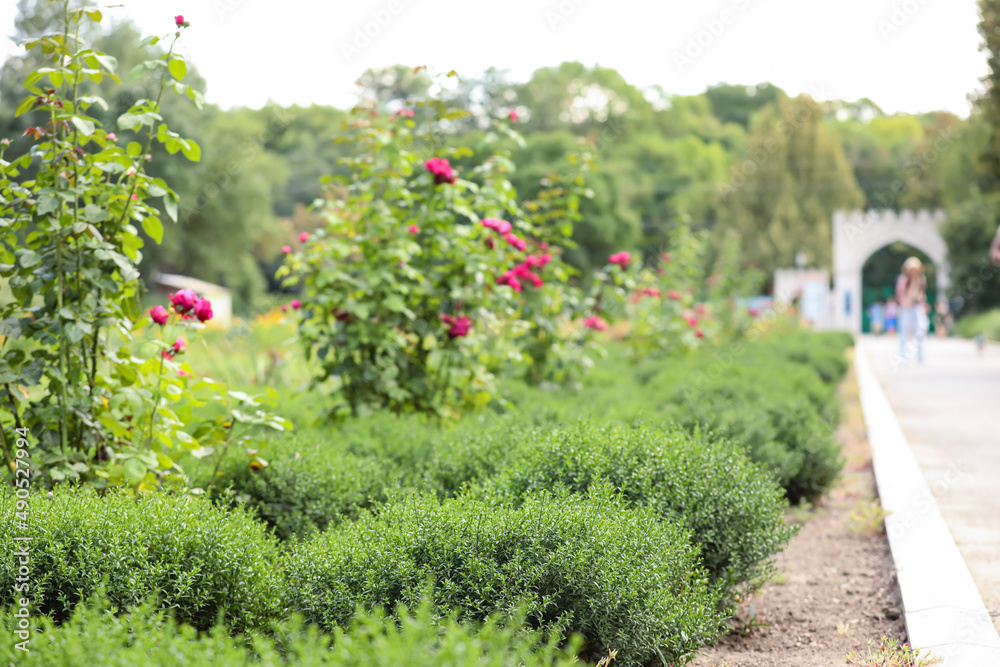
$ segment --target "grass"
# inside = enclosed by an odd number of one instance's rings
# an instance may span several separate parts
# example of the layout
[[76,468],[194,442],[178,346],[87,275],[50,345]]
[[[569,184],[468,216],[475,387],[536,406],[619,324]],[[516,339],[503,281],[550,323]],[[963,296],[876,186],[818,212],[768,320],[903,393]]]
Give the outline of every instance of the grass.
[[1000,341],[1000,309],[996,309],[984,313],[968,316],[961,319],[956,326],[956,333],[961,336],[967,338],[974,338],[980,334],[984,335],[987,340]]

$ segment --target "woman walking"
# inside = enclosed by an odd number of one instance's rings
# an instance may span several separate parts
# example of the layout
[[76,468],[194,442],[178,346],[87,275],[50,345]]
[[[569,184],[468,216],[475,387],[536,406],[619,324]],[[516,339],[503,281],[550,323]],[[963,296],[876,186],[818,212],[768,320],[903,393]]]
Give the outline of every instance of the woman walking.
[[903,263],[902,272],[896,283],[896,298],[899,303],[899,327],[900,355],[904,361],[907,357],[907,346],[911,335],[916,339],[917,361],[923,362],[922,343],[926,333],[926,326],[922,326],[926,315],[926,279],[921,261],[915,257],[910,257]]

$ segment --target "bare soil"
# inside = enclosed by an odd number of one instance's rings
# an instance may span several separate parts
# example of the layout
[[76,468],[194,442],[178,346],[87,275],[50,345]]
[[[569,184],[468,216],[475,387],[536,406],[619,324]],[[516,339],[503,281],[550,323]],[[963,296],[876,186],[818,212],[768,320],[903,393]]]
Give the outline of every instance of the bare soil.
[[779,574],[750,599],[745,600],[729,634],[690,664],[694,667],[827,667],[845,664],[844,655],[853,650],[862,651],[869,640],[885,636],[905,642],[905,632],[894,566],[886,539],[871,464],[871,455],[858,397],[857,380],[852,367],[839,390],[842,401],[842,423],[835,436],[841,441],[846,465],[837,483],[815,507],[790,510],[789,520],[805,524],[776,562]]

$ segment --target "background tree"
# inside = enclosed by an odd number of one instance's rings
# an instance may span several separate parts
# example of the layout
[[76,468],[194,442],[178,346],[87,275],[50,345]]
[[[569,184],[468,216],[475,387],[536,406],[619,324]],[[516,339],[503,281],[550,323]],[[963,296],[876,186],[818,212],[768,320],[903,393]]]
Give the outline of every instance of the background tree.
[[831,221],[833,212],[839,209],[852,209],[863,205],[864,198],[835,133],[824,125],[822,108],[807,94],[791,99],[783,96],[778,104],[765,108],[755,121],[749,141],[748,157],[734,165],[729,181],[721,190],[726,208],[727,222],[742,233],[747,260],[770,275],[776,268],[794,266],[796,254],[804,251],[811,266],[829,267],[831,260]]

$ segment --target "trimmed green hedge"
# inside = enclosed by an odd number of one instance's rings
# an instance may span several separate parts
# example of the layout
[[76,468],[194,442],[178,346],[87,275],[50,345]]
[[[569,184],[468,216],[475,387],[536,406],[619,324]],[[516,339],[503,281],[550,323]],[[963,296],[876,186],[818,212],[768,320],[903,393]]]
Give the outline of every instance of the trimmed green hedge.
[[[505,457],[495,476],[484,476],[477,493],[501,501],[519,502],[534,492],[562,487],[581,494],[603,480],[613,485],[634,505],[651,507],[662,520],[691,530],[693,543],[701,549],[701,560],[712,576],[728,589],[764,578],[772,571],[772,557],[784,549],[794,532],[782,519],[787,505],[782,490],[767,471],[749,461],[740,446],[728,441],[709,438],[699,432],[689,433],[674,427],[663,430],[643,428],[603,428],[584,423],[563,429],[531,432],[519,448],[493,451]],[[482,450],[479,442],[452,454],[453,460],[479,456]]]
[[545,641],[540,633],[523,631],[517,614],[504,620],[495,616],[480,626],[469,626],[435,616],[427,604],[411,613],[404,608],[397,609],[396,620],[379,613],[359,614],[345,631],[337,630],[331,637],[296,620],[278,624],[271,634],[233,640],[225,624],[199,635],[193,627],[178,624],[148,602],[121,614],[102,597],[96,595],[76,608],[71,617],[59,627],[46,617],[40,617],[40,632],[32,631],[27,654],[15,647],[17,620],[12,609],[0,614],[0,623],[10,640],[0,644],[0,663],[36,667],[182,667],[219,664],[228,667],[310,667],[322,665],[333,667],[382,667],[389,664],[416,667],[566,667],[581,664],[575,660],[575,641],[567,648],[558,648],[553,641]]
[[526,607],[528,622],[534,627],[581,633],[591,644],[619,650],[618,665],[641,665],[658,656],[670,663],[684,662],[701,646],[717,638],[726,616],[719,609],[719,594],[697,561],[698,554],[681,528],[664,522],[652,508],[634,508],[603,486],[584,496],[529,495],[519,508],[497,507],[467,496],[443,502],[424,494],[385,506],[377,517],[365,517],[291,546],[287,569],[290,609],[326,629],[346,625],[358,607],[366,609],[416,603],[427,595],[441,614],[455,608],[461,620],[474,621]]
[[[65,619],[79,602],[104,585],[110,600],[120,607],[138,604],[151,595],[159,596],[161,607],[172,609],[178,619],[202,630],[214,626],[220,614],[236,630],[260,627],[277,616],[283,587],[279,569],[280,558],[276,541],[266,534],[266,528],[241,509],[226,511],[201,498],[160,494],[130,495],[110,493],[101,498],[85,490],[57,486],[51,499],[39,494],[30,499],[27,532],[15,534],[13,520],[0,522],[0,547],[9,557],[0,560],[0,606],[9,606],[22,596],[30,600],[32,612],[51,615],[58,621]],[[30,583],[27,591],[15,590],[20,542],[14,537],[27,535],[30,539]],[[0,495],[0,515],[13,518],[16,499],[10,494]]]

